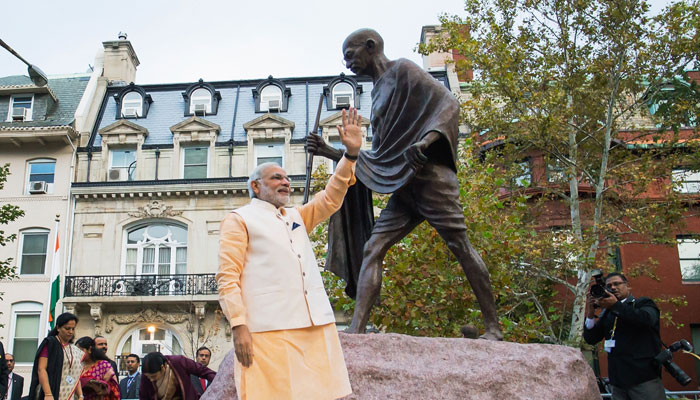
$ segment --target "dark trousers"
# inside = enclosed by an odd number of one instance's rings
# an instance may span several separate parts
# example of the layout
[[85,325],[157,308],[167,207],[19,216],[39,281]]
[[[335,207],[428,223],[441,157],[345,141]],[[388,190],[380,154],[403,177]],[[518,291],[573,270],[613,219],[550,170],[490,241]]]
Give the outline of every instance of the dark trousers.
[[664,387],[660,378],[657,378],[652,380],[644,382],[627,389],[622,389],[612,385],[612,400],[665,400],[666,398]]

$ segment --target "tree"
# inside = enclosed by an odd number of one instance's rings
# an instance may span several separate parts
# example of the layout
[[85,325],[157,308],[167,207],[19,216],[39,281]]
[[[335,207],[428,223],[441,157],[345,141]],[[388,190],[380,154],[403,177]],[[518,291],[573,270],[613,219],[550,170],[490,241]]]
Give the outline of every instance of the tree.
[[[17,206],[9,204],[3,204],[0,207],[0,227],[9,223],[23,216],[24,212]],[[13,258],[9,258],[4,260],[0,259],[0,279],[14,278],[16,275],[15,268],[12,264]],[[16,234],[8,234],[2,229],[0,229],[0,246],[4,246],[16,239]],[[5,183],[9,174],[9,164],[0,166],[0,191],[4,188]]]
[[[466,0],[466,17],[444,16],[441,24],[446,35],[420,51],[453,49],[465,57],[455,67],[474,70],[476,79],[470,83],[462,106],[464,121],[477,142],[503,143],[497,148],[501,165],[509,166],[532,154],[544,160],[551,175],[510,192],[529,196],[529,219],[522,221],[537,232],[533,240],[523,242],[517,264],[537,275],[565,287],[573,297],[567,340],[572,343],[580,341],[588,286],[593,269],[611,269],[610,256],[619,246],[632,243],[672,244],[673,233],[682,223],[691,205],[673,190],[672,166],[699,169],[696,121],[700,113],[697,86],[689,80],[687,70],[698,69],[700,6],[697,0],[671,4],[658,16],[648,17],[649,5],[643,0]],[[566,220],[541,222],[558,203],[566,205]],[[649,106],[659,110],[650,116]]]

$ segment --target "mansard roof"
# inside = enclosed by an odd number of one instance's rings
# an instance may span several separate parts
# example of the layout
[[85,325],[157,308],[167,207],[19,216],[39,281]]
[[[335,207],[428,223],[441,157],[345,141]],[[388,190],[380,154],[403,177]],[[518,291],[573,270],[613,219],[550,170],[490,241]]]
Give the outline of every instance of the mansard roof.
[[[47,87],[38,87],[33,84],[28,76],[20,75],[4,77],[0,78],[0,128],[23,128],[65,126],[72,126],[75,118],[75,112],[90,78],[89,74],[76,74],[53,77],[49,77]],[[13,93],[33,94],[49,96],[51,100],[47,103],[45,113],[41,112],[41,119],[37,118],[33,121],[11,122],[6,121],[9,99]]]
[[[302,140],[313,127],[319,100],[325,86],[339,76],[338,75],[294,78],[278,78],[291,93],[287,111],[264,114],[256,113],[254,97],[251,92],[267,79],[208,82],[221,96],[216,115],[198,115],[197,118],[219,126],[220,131],[216,139],[218,144],[228,143],[231,139],[235,143],[245,143],[247,139],[247,129],[253,121],[280,121],[297,128],[292,130],[291,140]],[[138,119],[138,124],[148,130],[149,134],[145,141],[145,146],[166,145],[172,144],[173,138],[170,128],[182,122],[183,116],[184,100],[182,94],[194,82],[170,84],[139,85],[153,99],[147,117]],[[88,146],[101,146],[101,137],[96,132],[118,121],[114,95],[123,89],[124,85],[108,87],[101,109],[92,133]],[[363,117],[369,117],[373,84],[370,78],[352,76],[362,88],[360,99],[362,106],[360,111]],[[337,114],[337,110],[329,110],[323,106],[320,118],[324,120]],[[446,72],[438,72],[432,74],[447,85]]]

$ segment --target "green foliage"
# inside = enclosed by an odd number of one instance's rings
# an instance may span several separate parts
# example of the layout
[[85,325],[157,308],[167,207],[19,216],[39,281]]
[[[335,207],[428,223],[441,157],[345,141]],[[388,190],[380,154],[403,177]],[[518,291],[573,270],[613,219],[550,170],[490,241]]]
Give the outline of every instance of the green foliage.
[[[697,0],[672,3],[658,16],[651,17],[647,1],[627,0],[612,2],[600,0],[556,1],[540,0],[465,0],[466,17],[444,16],[442,22],[444,36],[430,45],[420,47],[422,52],[454,49],[465,57],[456,64],[457,69],[472,69],[477,78],[468,84],[462,106],[463,121],[479,142],[500,142],[497,165],[507,167],[529,155],[559,168],[556,176],[548,182],[544,176],[530,186],[515,191],[530,194],[528,214],[521,220],[537,232],[530,241],[520,241],[519,255],[526,269],[567,289],[573,301],[561,317],[569,316],[571,325],[566,340],[571,343],[579,341],[588,282],[593,268],[610,270],[612,266],[607,254],[620,246],[633,243],[672,244],[689,210],[687,200],[673,190],[672,167],[700,168],[697,121],[700,106],[697,85],[688,81],[687,70],[699,69],[700,5]],[[659,105],[652,118],[648,110],[652,104]],[[487,226],[481,236],[491,234]]]
[[[23,216],[24,212],[19,207],[9,204],[1,204],[0,209],[0,246],[4,246],[16,239],[16,234],[6,234],[5,230],[1,228],[8,223],[13,221]],[[0,260],[0,279],[10,279],[16,277],[15,269],[12,265],[13,258],[9,258],[4,260]],[[5,183],[9,174],[9,164],[0,166],[0,190],[4,188]]]

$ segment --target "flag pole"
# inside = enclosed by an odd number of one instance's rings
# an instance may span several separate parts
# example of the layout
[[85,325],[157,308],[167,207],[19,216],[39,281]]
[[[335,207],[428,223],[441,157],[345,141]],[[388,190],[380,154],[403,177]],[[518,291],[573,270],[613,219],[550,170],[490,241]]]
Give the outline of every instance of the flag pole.
[[60,294],[60,256],[59,233],[59,229],[60,215],[57,214],[55,220],[56,223],[55,228],[55,238],[53,256],[51,266],[51,272],[47,319],[47,331],[50,331],[55,326],[56,312],[56,307]]

